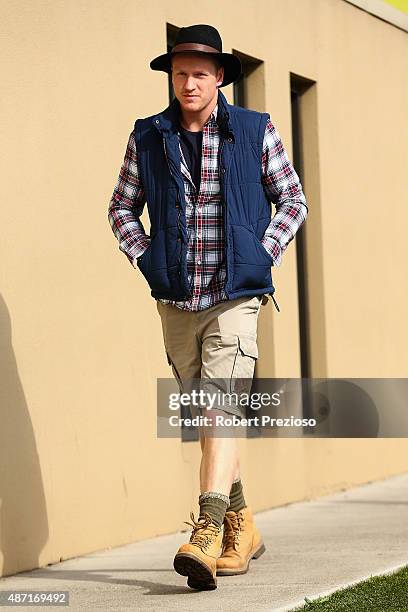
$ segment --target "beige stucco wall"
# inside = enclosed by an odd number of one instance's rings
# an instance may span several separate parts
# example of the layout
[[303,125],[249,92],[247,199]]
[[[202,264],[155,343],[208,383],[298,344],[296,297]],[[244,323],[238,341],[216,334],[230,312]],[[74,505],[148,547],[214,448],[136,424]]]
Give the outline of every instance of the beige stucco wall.
[[[83,553],[179,529],[197,503],[199,444],[155,438],[156,377],[171,376],[165,357],[158,314],[143,277],[119,251],[107,219],[107,209],[134,119],[160,111],[168,105],[166,76],[149,70],[148,61],[166,49],[165,21],[181,26],[204,21],[197,5],[180,1],[48,0],[3,1],[1,5],[2,40],[2,171],[1,242],[0,573],[6,575]],[[319,306],[312,310],[312,359],[314,376],[358,377],[407,376],[408,293],[405,281],[407,207],[405,182],[407,127],[407,33],[340,0],[234,1],[234,20],[228,3],[207,0],[205,22],[214,24],[222,33],[225,51],[234,48],[265,61],[265,104],[291,156],[290,71],[318,82],[303,102],[306,117],[317,114],[304,128],[307,137],[305,190],[310,210],[307,232],[311,305],[319,293]],[[242,475],[247,499],[256,511],[408,470],[407,440],[242,440]],[[258,376],[299,376],[299,353],[295,243],[290,245],[274,277],[281,313],[269,304],[262,312]],[[231,86],[223,90],[232,103]]]

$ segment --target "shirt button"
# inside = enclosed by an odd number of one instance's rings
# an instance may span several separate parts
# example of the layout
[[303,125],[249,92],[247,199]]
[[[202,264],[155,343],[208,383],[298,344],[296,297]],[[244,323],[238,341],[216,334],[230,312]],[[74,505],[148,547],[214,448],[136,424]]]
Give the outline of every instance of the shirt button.
[[159,121],[157,118],[155,121],[158,125]]
[[196,261],[196,262],[199,266],[201,264],[201,260],[199,257]]
[[228,138],[228,142],[232,142],[232,138]]

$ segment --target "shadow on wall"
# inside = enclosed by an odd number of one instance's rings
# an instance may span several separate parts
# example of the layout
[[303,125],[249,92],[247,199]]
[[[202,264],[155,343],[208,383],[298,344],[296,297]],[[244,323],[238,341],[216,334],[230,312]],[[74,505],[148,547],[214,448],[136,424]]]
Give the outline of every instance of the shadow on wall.
[[4,299],[0,295],[0,459],[0,575],[6,576],[22,571],[38,567],[40,553],[49,536],[47,513],[40,465],[30,413],[19,376],[15,355],[13,351],[10,316]]

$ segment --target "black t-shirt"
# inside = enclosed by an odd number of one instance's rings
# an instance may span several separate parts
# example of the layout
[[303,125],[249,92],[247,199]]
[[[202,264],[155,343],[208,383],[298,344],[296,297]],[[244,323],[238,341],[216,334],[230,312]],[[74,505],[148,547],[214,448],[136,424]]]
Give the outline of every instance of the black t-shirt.
[[200,188],[201,176],[201,162],[202,142],[203,132],[194,132],[187,130],[180,125],[179,127],[181,147],[193,181],[198,192]]

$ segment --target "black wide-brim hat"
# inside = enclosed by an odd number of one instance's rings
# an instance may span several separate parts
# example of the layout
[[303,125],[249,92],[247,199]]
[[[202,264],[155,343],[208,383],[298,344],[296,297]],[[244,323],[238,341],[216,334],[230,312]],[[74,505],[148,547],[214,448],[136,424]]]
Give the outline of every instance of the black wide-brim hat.
[[242,72],[242,66],[238,57],[230,53],[222,53],[222,41],[219,32],[213,26],[201,24],[180,28],[176,38],[175,43],[170,52],[161,55],[153,59],[150,63],[150,68],[153,70],[163,71],[171,75],[171,57],[177,53],[201,53],[216,57],[220,63],[224,68],[224,78],[220,87],[225,86],[237,80]]

